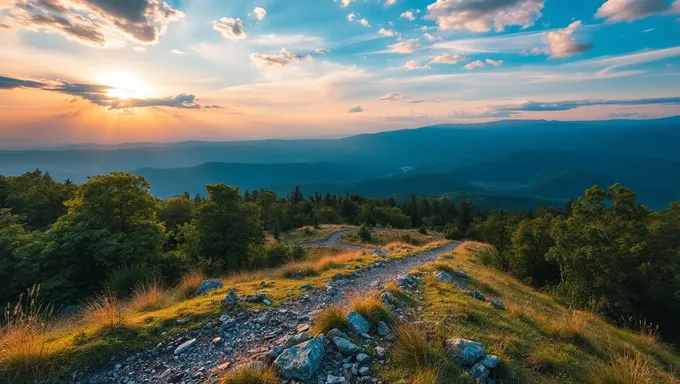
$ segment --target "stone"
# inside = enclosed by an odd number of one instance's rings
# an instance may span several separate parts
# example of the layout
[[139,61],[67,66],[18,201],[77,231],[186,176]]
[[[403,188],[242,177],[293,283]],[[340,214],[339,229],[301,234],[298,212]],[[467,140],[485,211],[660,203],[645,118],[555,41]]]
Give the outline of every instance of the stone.
[[310,325],[308,324],[299,324],[296,329],[297,333],[299,333],[307,331],[310,329]]
[[485,296],[480,292],[475,290],[468,290],[464,292],[467,294],[467,295],[479,300],[484,301],[486,300]]
[[417,281],[413,275],[409,274],[404,274],[406,275],[401,275],[396,278],[396,285],[402,288],[413,288],[417,285]]
[[290,380],[295,379],[305,382],[310,382],[322,362],[325,355],[324,343],[318,338],[315,338],[303,343],[285,350],[278,356],[274,362],[274,366],[277,372],[283,377]]
[[263,304],[267,306],[271,306],[272,304],[272,303],[269,299],[265,298],[262,301]]
[[378,248],[373,251],[373,252],[375,255],[383,257],[387,256],[387,253],[381,249],[379,248]]
[[394,295],[391,293],[386,291],[381,294],[381,299],[383,303],[387,304],[396,305],[398,302]]
[[237,303],[239,299],[238,296],[234,290],[229,290],[226,295],[225,298],[220,302],[224,305],[233,305]]
[[300,287],[301,292],[302,291],[309,291],[313,290],[313,286],[309,284],[306,284]]
[[370,374],[370,368],[365,366],[361,366],[358,371],[359,375],[364,376],[366,376]]
[[217,346],[223,343],[221,342],[223,341],[221,337],[216,337],[210,342],[215,346]]
[[355,311],[351,311],[347,316],[347,320],[349,321],[350,325],[355,332],[360,333],[368,333],[370,329],[370,324],[362,315]]
[[484,365],[480,364],[476,364],[470,369],[470,373],[473,379],[474,379],[478,382],[485,382],[485,381],[488,377],[490,373],[490,372]]
[[483,344],[470,340],[457,338],[459,339],[449,339],[445,341],[445,346],[452,359],[457,363],[463,365],[473,365],[478,361],[485,356]]
[[454,281],[454,277],[450,274],[446,272],[442,271],[439,271],[434,274],[434,275],[438,280],[446,282],[452,282]]
[[505,308],[504,304],[500,301],[495,299],[487,299],[488,302],[494,307],[498,309],[504,310]]
[[245,300],[250,303],[259,303],[264,302],[262,301],[266,299],[266,295],[264,293],[260,292],[257,293],[252,295],[248,295]]
[[327,378],[325,383],[328,384],[349,384],[349,383],[344,377],[340,377],[328,374]]
[[386,349],[380,346],[379,346],[374,349],[375,355],[379,358],[384,358],[386,355]]
[[385,322],[381,321],[378,323],[377,330],[378,335],[382,337],[386,336],[391,333],[391,331],[387,324]]
[[349,340],[349,336],[345,333],[336,328],[335,328],[328,332],[328,333],[326,336],[331,340],[336,337],[339,337],[343,339]]
[[371,359],[367,354],[363,353],[360,353],[356,355],[356,359],[358,363],[364,364],[370,361]]
[[192,348],[192,346],[196,343],[196,339],[191,339],[178,346],[174,351],[174,355],[179,355],[187,351]]
[[501,358],[495,355],[487,354],[479,361],[479,365],[480,363],[488,369],[494,369],[500,364],[501,360]]
[[276,358],[284,351],[284,347],[281,345],[277,345],[272,348],[270,352],[270,356],[275,359]]
[[284,348],[289,348],[296,345],[303,343],[309,340],[310,338],[309,333],[307,332],[303,332],[289,337],[285,340],[283,344]]
[[205,293],[222,288],[223,288],[223,282],[220,280],[214,279],[212,280],[205,280],[200,283],[195,293],[196,296],[205,294]]
[[341,353],[346,356],[351,356],[357,354],[361,350],[358,346],[350,341],[350,340],[339,337],[335,337],[331,339],[337,350]]
[[455,271],[456,276],[464,278],[467,278],[468,276],[467,272],[460,270],[456,270],[458,271]]

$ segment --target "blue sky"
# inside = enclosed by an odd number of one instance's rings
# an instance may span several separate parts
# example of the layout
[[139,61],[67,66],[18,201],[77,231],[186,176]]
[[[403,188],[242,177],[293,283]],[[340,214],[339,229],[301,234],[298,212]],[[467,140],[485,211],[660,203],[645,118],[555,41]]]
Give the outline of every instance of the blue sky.
[[297,0],[293,1],[151,0],[0,0],[0,44],[9,57],[0,64],[0,107],[7,112],[0,120],[0,138],[7,146],[83,142],[168,141],[191,139],[215,140],[278,137],[337,136],[431,124],[538,118],[565,120],[660,117],[680,114],[680,0]]

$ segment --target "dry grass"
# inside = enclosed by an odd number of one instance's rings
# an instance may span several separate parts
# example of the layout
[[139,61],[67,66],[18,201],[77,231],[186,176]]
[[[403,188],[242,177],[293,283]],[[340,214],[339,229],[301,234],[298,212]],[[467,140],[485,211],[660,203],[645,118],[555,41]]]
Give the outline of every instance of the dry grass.
[[300,261],[287,264],[277,269],[275,274],[279,276],[289,278],[296,277],[300,278],[304,277],[315,276],[326,270],[338,268],[348,263],[362,261],[366,256],[363,251],[351,251],[339,254],[339,255],[323,257],[317,260],[307,261]]
[[184,275],[175,288],[176,295],[179,299],[183,299],[190,298],[196,291],[202,281],[206,279],[205,275],[202,273],[197,271],[193,271],[185,275]]
[[452,383],[457,373],[449,358],[443,346],[443,340],[429,340],[427,330],[422,327],[407,323],[398,325],[394,330],[396,338],[395,342],[391,355],[391,363],[414,376],[414,383],[431,384],[429,383],[439,384]]
[[339,306],[331,306],[324,309],[317,317],[315,322],[314,331],[315,334],[327,333],[333,329],[345,330],[349,329],[349,324],[346,318],[344,310]]
[[135,287],[131,300],[131,307],[140,312],[145,312],[158,310],[166,307],[172,303],[172,299],[168,292],[163,287],[159,280],[154,280],[149,282],[140,284]]
[[596,364],[591,367],[588,379],[588,384],[651,384],[656,383],[654,371],[648,360],[639,353],[626,353],[624,355],[612,358],[610,362],[606,364]]
[[113,330],[123,328],[128,325],[127,309],[124,303],[111,294],[102,294],[86,302],[83,310],[84,316],[83,320],[86,324],[105,330]]
[[436,270],[441,272],[445,272],[451,274],[452,276],[456,276],[455,275],[456,270],[448,263],[440,261],[441,262],[435,262],[430,265]]
[[416,374],[416,375],[413,379],[412,384],[444,384],[440,380],[438,371],[433,369],[427,369]]
[[350,297],[350,307],[352,311],[356,311],[360,314],[375,326],[381,321],[383,321],[388,324],[392,323],[394,319],[394,316],[382,301],[376,296],[363,297],[357,296]]
[[583,311],[572,310],[567,313],[557,317],[551,316],[543,318],[543,326],[547,334],[551,337],[561,340],[574,343],[582,342],[586,340],[585,333],[589,320],[593,316]]
[[244,366],[226,374],[218,382],[221,384],[278,384],[280,381],[275,371],[271,367],[263,369],[259,369],[253,366]]
[[391,294],[400,301],[406,304],[411,305],[415,304],[416,300],[403,290],[397,286],[394,281],[390,281],[385,284],[384,289]]

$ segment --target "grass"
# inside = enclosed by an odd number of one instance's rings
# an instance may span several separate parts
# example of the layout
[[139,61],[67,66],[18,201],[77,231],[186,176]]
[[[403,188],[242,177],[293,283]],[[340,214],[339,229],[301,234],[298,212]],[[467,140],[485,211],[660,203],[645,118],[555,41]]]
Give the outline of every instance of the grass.
[[654,370],[647,359],[639,353],[628,353],[621,356],[612,358],[609,363],[592,365],[588,380],[588,384],[652,384],[657,382],[655,378]]
[[405,229],[395,229],[387,231],[378,230],[372,231],[371,240],[364,242],[357,233],[350,233],[342,236],[341,241],[349,244],[360,245],[375,245],[384,246],[390,244],[394,246],[397,244],[415,246],[421,246],[429,244],[438,240],[438,239],[431,234],[422,235],[417,230]]
[[585,331],[588,324],[588,320],[591,316],[586,312],[571,310],[561,316],[556,317],[544,318],[542,321],[547,334],[551,337],[561,340],[573,343],[580,343],[586,341]]
[[301,278],[319,275],[321,272],[333,269],[337,269],[352,262],[360,262],[367,259],[367,255],[362,251],[351,251],[349,252],[344,252],[338,255],[332,256],[326,256],[316,260],[301,261],[290,263],[278,269],[278,275],[287,278]]
[[131,307],[137,311],[142,312],[154,311],[164,308],[172,303],[172,298],[169,294],[169,292],[165,290],[159,280],[155,280],[137,285],[133,291],[133,294],[131,300]]
[[199,286],[202,281],[206,279],[205,275],[202,273],[197,271],[193,271],[183,276],[175,288],[177,297],[181,299],[185,299],[191,297],[195,293]]
[[315,321],[314,330],[314,334],[326,334],[333,329],[345,330],[349,330],[349,323],[346,317],[346,312],[341,306],[329,306],[319,313]]
[[385,284],[384,289],[391,294],[397,299],[401,302],[408,305],[414,305],[416,302],[416,300],[403,290],[397,286],[394,281],[390,281]]
[[394,316],[384,303],[375,295],[372,295],[367,297],[354,296],[350,298],[350,309],[359,313],[371,323],[374,327],[381,321],[390,324],[394,321]]
[[87,324],[104,330],[117,330],[128,326],[127,308],[123,302],[110,294],[102,294],[86,302],[83,311],[85,315],[84,319]]
[[308,242],[320,241],[328,237],[333,233],[344,228],[351,228],[348,226],[344,225],[322,224],[319,229],[309,226],[303,227],[285,232],[280,234],[279,241],[294,244],[298,244]]
[[269,367],[270,368],[259,369],[253,366],[243,366],[245,367],[238,368],[233,371],[228,373],[219,379],[218,383],[223,384],[279,384],[280,380],[273,368]]

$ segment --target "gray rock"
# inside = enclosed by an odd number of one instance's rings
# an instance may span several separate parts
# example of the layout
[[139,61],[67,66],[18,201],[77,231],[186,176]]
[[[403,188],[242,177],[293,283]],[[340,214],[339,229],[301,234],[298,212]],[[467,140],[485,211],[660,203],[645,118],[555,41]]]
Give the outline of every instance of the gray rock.
[[272,302],[268,299],[266,298],[262,300],[262,303],[267,306],[271,306]]
[[388,304],[394,305],[398,304],[398,300],[395,297],[391,292],[386,291],[381,294],[381,299],[383,303]]
[[375,355],[379,358],[383,358],[386,356],[386,352],[385,348],[379,346],[374,349],[375,353]]
[[351,356],[357,354],[361,349],[357,345],[346,339],[339,337],[335,337],[331,339],[337,350],[341,353],[346,356]]
[[486,354],[479,362],[479,364],[481,364],[487,368],[489,369],[493,369],[497,367],[500,363],[501,362],[501,358],[497,356],[489,354]]
[[336,337],[339,337],[343,339],[349,340],[349,336],[345,333],[336,328],[335,328],[328,332],[328,333],[326,336],[331,340]]
[[488,302],[495,308],[504,310],[505,308],[504,304],[500,301],[495,299],[487,299]]
[[480,292],[475,290],[468,290],[464,292],[467,294],[467,295],[479,300],[484,301],[486,300],[485,296]]
[[303,332],[298,334],[288,337],[283,344],[284,348],[289,348],[296,345],[303,343],[309,340],[311,338],[310,337],[308,332]]
[[187,351],[192,348],[192,346],[196,343],[196,339],[192,339],[185,342],[179,346],[174,350],[174,355],[179,355]]
[[446,282],[452,282],[455,280],[453,276],[450,274],[446,272],[442,271],[439,271],[434,274],[434,275],[438,280]]
[[204,293],[218,289],[223,288],[223,282],[220,280],[214,279],[212,280],[205,280],[201,282],[195,293],[196,296],[206,294]]
[[349,383],[344,377],[340,377],[328,374],[327,378],[325,383],[328,384],[349,384]]
[[417,281],[413,275],[409,274],[404,274],[406,275],[401,275],[396,278],[396,285],[402,288],[413,288],[417,285]]
[[358,371],[359,375],[364,376],[366,376],[370,374],[370,368],[365,366],[361,366]]
[[360,333],[368,333],[370,329],[370,324],[362,315],[355,311],[351,311],[347,316],[347,320],[349,321],[350,325],[355,332]]
[[467,278],[468,276],[468,274],[464,271],[460,270],[456,270],[458,271],[455,271],[456,276],[464,278]]
[[223,343],[221,342],[223,341],[221,337],[216,337],[210,342],[215,346],[217,346]]
[[373,252],[375,255],[383,257],[387,256],[387,253],[381,249],[379,248],[378,248],[373,251]]
[[324,343],[320,339],[316,338],[285,350],[278,356],[274,362],[274,366],[277,372],[286,379],[295,379],[307,382],[311,380],[322,362],[325,355]]
[[449,339],[445,341],[445,346],[448,352],[455,362],[462,365],[473,365],[478,361],[485,356],[483,344],[471,340],[463,339]]
[[371,359],[367,354],[363,353],[360,353],[356,355],[356,361],[359,363],[364,364],[370,361]]
[[253,303],[259,303],[264,302],[262,301],[266,299],[266,295],[264,293],[260,292],[257,293],[252,295],[248,295],[245,300],[246,302]]
[[387,324],[385,322],[381,321],[378,323],[377,330],[378,335],[382,337],[386,336],[391,333],[391,331]]
[[484,365],[480,364],[476,364],[470,369],[470,373],[472,377],[472,378],[479,382],[483,383],[488,377],[490,373],[490,372]]
[[284,350],[284,347],[281,345],[277,345],[272,348],[270,352],[270,356],[275,359],[276,358],[281,355],[281,354]]
[[311,291],[313,288],[313,286],[309,284],[306,284],[300,287],[301,292],[302,291]]
[[224,305],[233,305],[237,303],[239,299],[238,296],[234,290],[229,290],[226,295],[225,298],[220,302]]

